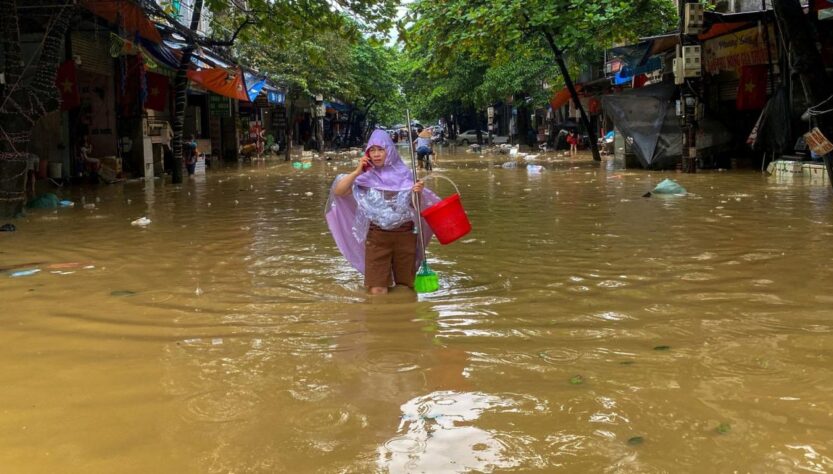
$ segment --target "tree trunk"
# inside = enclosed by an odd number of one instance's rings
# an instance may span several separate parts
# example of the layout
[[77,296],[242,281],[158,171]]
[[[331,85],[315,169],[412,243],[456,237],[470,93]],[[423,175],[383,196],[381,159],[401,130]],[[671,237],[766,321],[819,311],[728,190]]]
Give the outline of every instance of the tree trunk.
[[319,153],[322,153],[324,150],[324,117],[319,115],[316,119],[315,124],[316,148]]
[[[173,162],[172,183],[177,184],[182,182],[183,176],[183,132],[187,100],[187,94],[189,82],[187,75],[195,46],[193,40],[189,38],[189,44],[183,50],[174,81],[174,105],[172,129],[172,146]],[[204,0],[195,0],[190,26],[191,32],[195,34],[198,29]]]
[[[821,55],[816,46],[816,42],[812,35],[812,29],[808,16],[804,14],[803,10],[798,0],[774,0],[773,5],[775,14],[789,43],[792,54],[792,71],[799,74],[807,102],[812,106],[816,106],[833,96],[833,86],[825,71]],[[813,117],[818,127],[827,139],[833,141],[833,114],[828,113]],[[833,186],[833,163],[829,154],[823,157],[831,186]]]
[[0,44],[5,62],[0,66],[5,74],[7,85],[0,87],[0,217],[13,217],[20,213],[24,204],[28,150],[32,129],[39,119],[59,106],[59,96],[54,85],[59,63],[64,56],[64,40],[75,7],[71,4],[59,7],[47,23],[41,54],[34,66],[33,78],[28,85],[22,85],[23,69],[18,26],[18,13],[15,0],[0,0]]
[[294,107],[294,100],[289,98],[289,107],[287,108],[286,127],[286,137],[285,160],[287,162],[291,160],[291,151],[293,143],[294,137],[294,116],[295,112]]
[[570,76],[569,71],[564,61],[562,51],[557,47],[552,34],[548,31],[544,30],[544,34],[554,55],[555,59],[564,78],[566,87],[570,93],[572,99],[580,113],[582,123],[587,131],[589,139],[589,143],[594,161],[601,161],[601,156],[598,147],[596,133],[592,126],[580,101],[576,90]]
[[353,125],[353,122],[355,107],[351,107],[348,117],[347,124],[347,128],[345,131],[343,138],[343,147],[349,148],[351,141]]

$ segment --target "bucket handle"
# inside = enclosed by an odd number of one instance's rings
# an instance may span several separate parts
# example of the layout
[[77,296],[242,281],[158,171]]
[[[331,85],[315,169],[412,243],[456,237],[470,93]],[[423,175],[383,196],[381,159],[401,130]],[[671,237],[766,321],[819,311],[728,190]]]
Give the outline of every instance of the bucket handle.
[[455,190],[458,195],[460,194],[458,186],[449,178],[445,176],[438,174],[434,173],[430,173],[421,179],[434,178],[438,178],[443,179],[451,183]]

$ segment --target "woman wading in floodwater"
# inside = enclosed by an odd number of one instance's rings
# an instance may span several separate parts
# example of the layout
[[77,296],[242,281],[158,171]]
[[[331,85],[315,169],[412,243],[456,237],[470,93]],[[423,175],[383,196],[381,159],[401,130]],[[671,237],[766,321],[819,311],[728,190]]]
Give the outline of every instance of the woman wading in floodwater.
[[[355,170],[348,174],[339,175],[333,183],[326,209],[326,220],[339,249],[348,261],[365,276],[365,285],[372,294],[387,294],[389,286],[402,285],[413,288],[415,273],[419,263],[417,253],[417,236],[414,229],[417,215],[412,201],[415,195],[420,196],[424,207],[440,200],[430,191],[425,189],[423,181],[416,181],[411,171],[402,161],[389,135],[384,130],[375,130],[368,142],[364,153]],[[432,235],[428,230],[424,236],[426,246]]]

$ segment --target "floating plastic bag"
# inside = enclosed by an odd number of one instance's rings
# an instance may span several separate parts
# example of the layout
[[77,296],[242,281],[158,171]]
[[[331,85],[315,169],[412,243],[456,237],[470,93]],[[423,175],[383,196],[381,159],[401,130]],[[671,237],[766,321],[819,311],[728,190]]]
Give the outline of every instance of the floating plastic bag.
[[684,188],[675,181],[670,179],[665,179],[657,185],[653,190],[652,193],[657,194],[666,194],[683,195],[687,194],[686,188]]
[[25,206],[31,209],[50,209],[58,207],[59,200],[56,195],[50,193],[46,193],[30,200]]
[[26,270],[21,270],[12,272],[10,275],[11,278],[30,276],[40,272],[42,270],[38,269],[24,269]]

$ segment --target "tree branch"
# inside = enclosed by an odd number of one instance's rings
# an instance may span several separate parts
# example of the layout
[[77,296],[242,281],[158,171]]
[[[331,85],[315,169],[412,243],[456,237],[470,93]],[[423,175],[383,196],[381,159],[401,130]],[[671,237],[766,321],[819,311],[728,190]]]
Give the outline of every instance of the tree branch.
[[234,42],[239,34],[246,26],[255,24],[254,21],[247,17],[246,20],[241,23],[233,34],[230,39],[220,41],[218,40],[211,40],[204,42],[200,42],[201,45],[206,46],[231,46]]
[[[246,26],[255,24],[255,21],[247,15],[244,21],[240,24],[229,39],[220,40],[204,38],[199,35],[197,28],[189,29],[183,25],[175,18],[162,9],[160,5],[154,2],[146,2],[145,6],[151,10],[151,13],[160,17],[168,23],[167,25],[160,25],[162,30],[169,34],[179,34],[185,38],[186,43],[209,47],[214,46],[231,46],[237,38],[240,33]],[[5,2],[10,0],[1,0]]]

